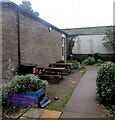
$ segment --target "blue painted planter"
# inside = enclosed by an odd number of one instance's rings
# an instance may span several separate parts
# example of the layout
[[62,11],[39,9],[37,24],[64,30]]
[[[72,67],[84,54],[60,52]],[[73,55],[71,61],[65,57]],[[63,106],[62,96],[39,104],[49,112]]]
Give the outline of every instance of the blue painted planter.
[[46,88],[43,88],[38,91],[36,92],[27,92],[23,93],[23,92],[16,93],[10,92],[8,93],[8,97],[6,99],[7,101],[12,103],[13,104],[21,106],[25,106],[36,107],[41,107],[42,103],[43,105],[44,103],[47,98],[47,96],[45,96],[46,90]]

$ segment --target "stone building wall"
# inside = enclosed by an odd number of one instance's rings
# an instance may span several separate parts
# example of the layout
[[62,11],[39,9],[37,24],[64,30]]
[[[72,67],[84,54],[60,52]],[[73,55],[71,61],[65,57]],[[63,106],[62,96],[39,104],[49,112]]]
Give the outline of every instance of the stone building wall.
[[82,28],[66,29],[65,30],[67,33],[71,35],[72,38],[73,36],[73,40],[72,40],[74,44],[72,45],[74,46],[69,46],[68,44],[67,49],[71,48],[69,52],[69,53],[73,55],[73,59],[76,60],[77,60],[78,57],[85,57],[85,58],[92,55],[93,54],[97,52],[102,54],[101,55],[104,61],[105,60],[110,60],[114,61],[115,59],[115,53],[114,55],[113,50],[110,50],[104,47],[103,48],[103,44],[105,41],[103,40],[106,35],[106,34],[108,31],[112,31],[113,30],[113,26],[102,26],[98,27],[94,27]]
[[0,90],[2,86],[1,87],[2,79],[2,9],[0,5]]
[[40,66],[46,66],[50,64],[51,62],[55,62],[61,59],[61,36],[62,34],[53,29],[52,28],[50,32],[48,29],[49,27],[44,25],[39,22],[36,21],[29,17],[22,14],[20,16],[20,35],[21,59],[21,63],[31,63],[38,64]]
[[[2,76],[5,81],[5,82],[9,82],[13,74],[13,72],[17,70],[18,64],[18,47],[17,32],[17,20],[16,13],[13,9],[9,8],[6,6],[4,6],[2,10],[2,70],[3,74],[2,75],[4,76]],[[12,69],[12,70],[10,69],[11,67]]]
[[[3,78],[5,82],[10,81],[10,80],[16,71],[18,71],[19,63],[19,49],[18,45],[19,41],[18,36],[18,32],[19,32],[20,36],[20,56],[21,64],[27,63],[38,64],[38,66],[48,66],[50,63],[58,61],[62,59],[62,34],[65,34],[62,31],[49,23],[48,23],[40,18],[35,18],[33,15],[29,14],[22,10],[20,10],[19,16],[19,20],[20,24],[19,25],[18,23],[18,16],[17,11],[20,9],[16,4],[12,3],[6,3],[2,5],[2,55],[2,62]],[[66,60],[66,47],[64,50],[65,58]],[[18,24],[20,29],[20,32],[18,28]]]

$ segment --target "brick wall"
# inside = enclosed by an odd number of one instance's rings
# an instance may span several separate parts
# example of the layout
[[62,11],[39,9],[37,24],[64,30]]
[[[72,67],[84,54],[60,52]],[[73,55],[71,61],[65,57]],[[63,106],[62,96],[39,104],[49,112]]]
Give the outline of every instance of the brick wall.
[[[12,77],[13,72],[17,70],[18,62],[18,49],[17,45],[18,47],[17,34],[17,21],[16,12],[10,8],[9,9],[6,5],[2,10],[2,63],[3,61],[2,67],[3,77],[5,81],[5,82],[9,82],[11,77]],[[15,70],[12,71],[8,68],[11,67]]]
[[[21,64],[28,63],[38,64],[38,66],[48,66],[50,63],[55,62],[61,59],[62,59],[62,33],[52,28],[51,31],[48,30],[49,26],[38,21],[27,15],[22,12],[21,11],[19,15],[20,21],[20,50]],[[9,80],[9,82],[11,77],[12,77],[13,72],[17,71],[18,69],[18,61],[19,63],[18,54],[18,29],[17,12],[17,8],[14,8],[8,5],[4,5],[2,11],[2,20],[3,18],[2,25],[2,43],[3,49],[2,47],[3,58],[2,63],[3,63],[2,67],[3,71],[3,77],[5,82]],[[12,72],[11,69],[9,72],[9,68],[12,68]],[[66,48],[65,50],[65,55],[66,53]]]
[[2,10],[0,5],[0,89],[2,86],[1,87],[2,80]]
[[22,14],[20,16],[20,35],[21,53],[21,62],[24,63],[34,63],[39,65],[40,66],[46,66],[50,64],[52,62],[56,62],[56,61],[61,59],[61,33],[58,32],[53,29],[52,28],[50,32],[48,29],[48,26],[46,26],[42,24],[41,23],[36,21],[29,17]]

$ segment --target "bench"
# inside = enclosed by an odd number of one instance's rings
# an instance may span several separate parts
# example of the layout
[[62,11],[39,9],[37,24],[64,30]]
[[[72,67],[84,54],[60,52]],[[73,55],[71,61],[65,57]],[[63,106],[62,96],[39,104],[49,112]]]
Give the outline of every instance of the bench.
[[[37,75],[42,79],[44,79],[48,80],[48,82],[53,82],[53,81],[57,83],[59,83],[60,79],[61,79],[60,76],[60,75],[47,74],[41,74]],[[52,81],[49,81],[50,79]]]

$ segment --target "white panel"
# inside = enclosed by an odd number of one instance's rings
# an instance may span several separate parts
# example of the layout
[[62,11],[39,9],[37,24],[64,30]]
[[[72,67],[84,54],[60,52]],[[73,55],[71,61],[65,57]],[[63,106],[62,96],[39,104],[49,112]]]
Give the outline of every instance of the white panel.
[[102,43],[106,41],[103,41],[103,37],[104,39],[105,35],[85,35],[83,36],[79,36],[75,38],[74,42],[74,46],[72,50],[72,53],[75,54],[92,54],[96,52],[98,52],[104,54],[110,54],[111,53],[112,55],[113,51],[108,50],[107,48],[103,47]]
[[64,34],[61,35],[63,36],[61,37],[66,38],[66,35]]

